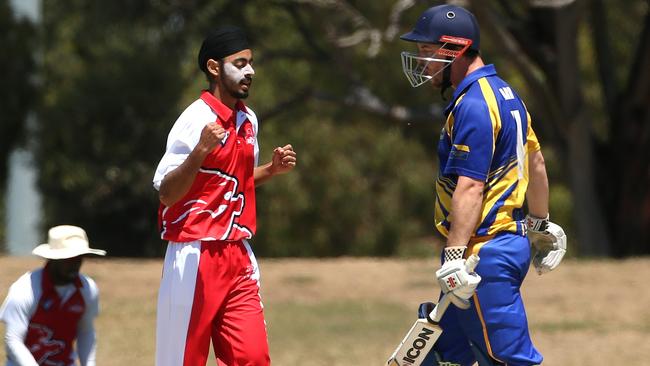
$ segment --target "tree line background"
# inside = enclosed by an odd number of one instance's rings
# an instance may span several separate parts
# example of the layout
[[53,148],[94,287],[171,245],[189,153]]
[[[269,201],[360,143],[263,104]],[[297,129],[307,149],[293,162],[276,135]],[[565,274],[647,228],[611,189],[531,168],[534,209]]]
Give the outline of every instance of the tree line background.
[[[15,148],[29,146],[34,150],[44,208],[43,228],[62,223],[78,224],[87,230],[95,246],[108,249],[113,256],[159,256],[164,250],[156,225],[157,195],[150,182],[174,120],[206,85],[195,60],[206,30],[225,23],[245,27],[253,44],[256,74],[248,103],[260,119],[261,162],[269,159],[274,146],[291,142],[300,155],[296,171],[258,187],[258,233],[253,243],[258,256],[422,255],[432,253],[438,241],[433,222],[434,182],[437,166],[435,153],[445,102],[431,87],[411,88],[402,73],[399,53],[414,47],[398,38],[412,27],[422,11],[443,1],[393,0],[208,0],[174,1],[139,0],[43,2],[41,25],[15,19],[6,0],[0,0],[0,112],[0,189],[5,197],[8,154]],[[619,257],[650,254],[650,0],[454,1],[474,11],[482,30],[482,57],[521,93],[529,108],[546,157],[551,181],[551,218],[568,230],[571,255]],[[27,124],[29,112],[36,116],[34,126]]]

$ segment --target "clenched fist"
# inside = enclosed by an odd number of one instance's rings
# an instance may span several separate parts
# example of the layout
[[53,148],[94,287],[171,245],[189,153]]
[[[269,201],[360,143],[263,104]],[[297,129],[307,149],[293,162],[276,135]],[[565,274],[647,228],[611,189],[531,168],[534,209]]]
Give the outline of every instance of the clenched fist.
[[206,154],[210,153],[218,144],[221,144],[227,133],[225,129],[220,125],[215,122],[210,123],[206,124],[201,132],[199,143],[197,144],[197,148],[199,148]]
[[297,158],[296,152],[293,149],[292,145],[288,144],[283,147],[276,147],[273,152],[273,155],[271,165],[271,171],[275,174],[283,174],[288,172],[296,166]]

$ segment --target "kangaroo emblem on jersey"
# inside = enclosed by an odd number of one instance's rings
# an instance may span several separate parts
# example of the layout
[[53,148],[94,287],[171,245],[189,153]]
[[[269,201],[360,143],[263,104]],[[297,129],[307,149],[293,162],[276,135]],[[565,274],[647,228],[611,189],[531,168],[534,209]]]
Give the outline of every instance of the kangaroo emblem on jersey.
[[242,214],[245,204],[245,197],[243,193],[239,191],[239,182],[237,178],[229,175],[217,169],[200,168],[199,172],[207,174],[215,175],[223,179],[218,183],[219,188],[216,197],[220,200],[215,200],[210,203],[202,199],[189,200],[182,205],[188,208],[176,217],[171,223],[172,225],[176,224],[185,219],[190,215],[209,215],[212,220],[221,221],[226,216],[228,224],[223,233],[220,233],[221,237],[211,237],[201,239],[203,240],[226,240],[234,230],[238,230],[244,233],[246,238],[252,238],[252,232],[247,228],[238,224],[238,217]]
[[62,363],[49,361],[48,358],[59,353],[64,350],[65,346],[63,341],[52,339],[53,331],[48,327],[38,324],[30,324],[29,326],[31,333],[35,338],[29,346],[29,349],[39,365],[66,366]]

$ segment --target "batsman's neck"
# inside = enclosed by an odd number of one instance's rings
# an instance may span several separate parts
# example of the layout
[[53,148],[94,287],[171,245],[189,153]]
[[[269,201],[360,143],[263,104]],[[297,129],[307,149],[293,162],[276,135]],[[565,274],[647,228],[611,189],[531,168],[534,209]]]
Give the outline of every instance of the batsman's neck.
[[473,72],[485,65],[480,55],[475,57],[476,58],[470,59],[466,57],[461,57],[452,63],[451,77],[451,81],[454,88],[456,88],[462,81],[466,77]]

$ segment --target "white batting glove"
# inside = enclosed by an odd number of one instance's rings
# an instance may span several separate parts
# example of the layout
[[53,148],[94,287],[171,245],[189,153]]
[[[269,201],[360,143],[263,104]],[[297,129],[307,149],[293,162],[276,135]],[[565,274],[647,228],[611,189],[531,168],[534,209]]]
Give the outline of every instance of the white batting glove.
[[463,301],[459,302],[451,300],[460,307],[466,308],[468,304],[467,302],[473,295],[477,286],[481,282],[481,277],[471,269],[469,272],[464,258],[463,257],[466,247],[462,246],[448,247],[444,249],[444,254],[445,260],[441,268],[435,273],[441,289],[445,294],[450,292]]
[[566,252],[567,238],[562,228],[558,225],[549,221],[549,215],[545,218],[538,218],[527,214],[526,221],[529,239],[533,247],[533,255],[532,262],[536,270],[539,275],[552,271],[560,264]]

